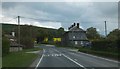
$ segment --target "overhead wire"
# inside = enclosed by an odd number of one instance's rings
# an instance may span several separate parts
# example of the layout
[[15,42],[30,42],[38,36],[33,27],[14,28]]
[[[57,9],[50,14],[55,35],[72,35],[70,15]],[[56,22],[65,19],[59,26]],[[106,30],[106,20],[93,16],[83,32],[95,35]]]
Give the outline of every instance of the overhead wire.
[[3,23],[12,21],[12,20],[17,18],[18,17],[13,17],[15,18],[12,18],[6,21],[2,22]]
[[44,21],[49,22],[47,21],[54,22],[60,22],[62,21],[53,20],[41,19],[37,18],[25,17],[21,16],[21,18],[33,19],[34,20]]
[[[29,17],[21,16],[19,17],[24,18],[25,18],[29,19],[42,21],[49,22],[62,22],[64,21],[52,20],[42,19]],[[83,23],[102,23],[97,21],[98,22],[93,22],[89,21],[91,22],[80,22]],[[11,20],[18,18],[16,17],[15,17],[9,20],[4,22],[8,22],[13,21]],[[117,23],[115,22],[108,22],[111,23]],[[65,22],[67,22],[66,20]],[[68,22],[70,22],[69,20]],[[76,23],[76,20],[75,21]],[[77,20],[77,22],[78,22],[78,21]],[[103,23],[104,23],[104,22],[103,21]]]

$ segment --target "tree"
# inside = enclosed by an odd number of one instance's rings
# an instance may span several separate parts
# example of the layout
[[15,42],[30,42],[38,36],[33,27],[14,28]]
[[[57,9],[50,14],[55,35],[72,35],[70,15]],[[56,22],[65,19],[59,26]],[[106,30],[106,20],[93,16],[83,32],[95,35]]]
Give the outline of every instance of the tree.
[[[24,25],[20,27],[20,44],[24,45],[24,48],[33,48],[34,46],[34,39],[33,41],[34,37],[35,36],[31,36],[33,35],[32,28],[32,26],[26,25]],[[18,38],[18,33],[16,33],[17,35]],[[15,31],[18,32],[18,30]]]
[[88,28],[86,32],[87,38],[91,40],[95,40],[100,39],[100,35],[96,30],[96,28],[91,27],[89,28]]
[[119,38],[120,34],[120,30],[118,29],[114,29],[114,30],[110,32],[107,36],[107,39],[110,40],[115,41],[113,40],[118,40],[120,37]]
[[64,32],[64,28],[60,27],[57,31],[57,36],[60,37],[62,36]]

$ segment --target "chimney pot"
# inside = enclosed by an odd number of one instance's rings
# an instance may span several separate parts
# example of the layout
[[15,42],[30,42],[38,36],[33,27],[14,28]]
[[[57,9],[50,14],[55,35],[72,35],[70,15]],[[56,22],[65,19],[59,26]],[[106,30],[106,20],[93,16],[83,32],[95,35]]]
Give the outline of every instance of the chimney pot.
[[73,25],[75,26],[75,22]]
[[77,28],[79,28],[79,23],[77,23]]
[[74,26],[73,24],[72,27]]

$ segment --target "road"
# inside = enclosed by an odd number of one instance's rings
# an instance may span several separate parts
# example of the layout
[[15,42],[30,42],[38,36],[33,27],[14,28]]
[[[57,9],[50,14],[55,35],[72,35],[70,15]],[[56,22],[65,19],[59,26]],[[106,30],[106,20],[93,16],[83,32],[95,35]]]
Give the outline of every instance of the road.
[[112,60],[99,57],[83,53],[75,51],[71,51],[70,49],[64,48],[59,48],[54,46],[48,45],[46,46],[41,46],[42,49],[43,47],[43,54],[38,63],[37,64],[35,69],[41,69],[41,67],[59,67],[70,68],[77,69],[75,68],[84,69],[95,69],[99,68],[101,69],[101,67],[106,69],[106,68],[111,69],[118,69],[119,64],[118,63],[117,61]]

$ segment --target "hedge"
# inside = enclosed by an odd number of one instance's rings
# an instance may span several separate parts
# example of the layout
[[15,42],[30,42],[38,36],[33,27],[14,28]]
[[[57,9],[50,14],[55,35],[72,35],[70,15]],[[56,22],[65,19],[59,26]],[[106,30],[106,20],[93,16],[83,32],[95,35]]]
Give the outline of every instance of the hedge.
[[107,57],[115,59],[119,60],[118,59],[120,58],[118,58],[120,55],[120,54],[116,53],[108,52],[101,51],[97,51],[89,49],[88,49],[82,48],[84,49],[79,49],[78,51],[86,53],[92,54],[100,56]]
[[92,48],[91,46],[92,50],[102,51],[113,52],[118,52],[118,42],[116,41],[111,41],[105,40],[102,40],[98,41],[93,41],[92,44]]
[[3,37],[2,40],[2,56],[4,56],[8,54],[9,52],[10,43],[8,39],[5,37]]

